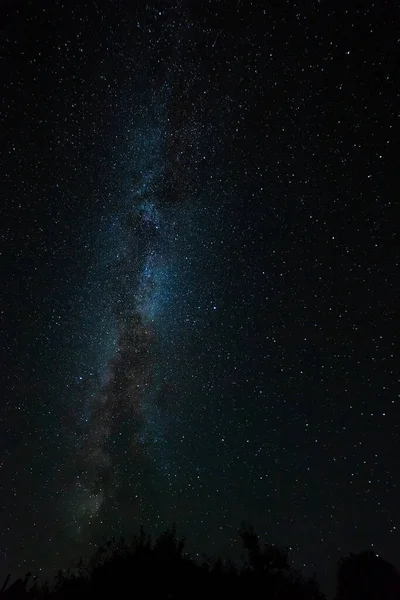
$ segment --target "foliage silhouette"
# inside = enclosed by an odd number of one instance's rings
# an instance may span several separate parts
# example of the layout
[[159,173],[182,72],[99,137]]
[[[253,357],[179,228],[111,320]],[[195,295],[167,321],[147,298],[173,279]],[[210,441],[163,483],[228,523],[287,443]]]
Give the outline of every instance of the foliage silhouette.
[[371,551],[367,551],[357,554],[352,554],[340,560],[338,565],[337,580],[337,589],[336,600],[400,600],[400,577],[394,566],[380,557],[375,553]]
[[[251,526],[242,526],[238,532],[245,553],[243,564],[239,565],[217,558],[205,558],[201,561],[194,561],[185,551],[185,541],[177,537],[175,525],[161,534],[153,543],[142,527],[129,543],[123,538],[104,542],[88,560],[80,558],[75,569],[58,572],[52,585],[47,582],[42,584],[28,573],[24,580],[19,579],[10,585],[7,577],[0,592],[0,600],[54,600],[143,597],[148,598],[210,600],[224,598],[263,598],[267,600],[325,600],[315,578],[306,579],[300,572],[291,567],[287,549],[262,542]],[[370,551],[344,558],[339,562],[336,600],[400,600],[399,575],[394,567]]]

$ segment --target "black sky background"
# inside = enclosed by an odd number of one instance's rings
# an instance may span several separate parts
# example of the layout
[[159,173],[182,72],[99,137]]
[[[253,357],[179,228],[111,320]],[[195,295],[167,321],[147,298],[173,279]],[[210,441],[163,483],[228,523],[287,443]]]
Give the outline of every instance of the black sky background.
[[[0,573],[56,568],[94,545],[102,534],[129,533],[142,523],[155,532],[174,521],[193,552],[238,556],[236,530],[245,519],[267,540],[292,547],[295,563],[330,586],[336,560],[345,553],[371,547],[399,566],[398,243],[397,177],[398,135],[398,11],[393,3],[351,3],[343,8],[332,2],[187,2],[2,2],[0,20],[1,100],[0,104],[2,308],[0,443]],[[144,346],[140,358],[133,362],[138,341]]]

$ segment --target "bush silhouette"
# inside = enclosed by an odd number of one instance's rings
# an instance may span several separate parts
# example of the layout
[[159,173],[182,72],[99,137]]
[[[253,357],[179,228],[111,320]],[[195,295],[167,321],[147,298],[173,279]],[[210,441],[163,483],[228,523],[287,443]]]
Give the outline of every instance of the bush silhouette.
[[357,554],[352,554],[340,560],[338,565],[337,580],[337,589],[336,600],[400,600],[400,577],[394,566],[380,557],[375,553],[371,551],[367,551]]
[[[128,542],[124,538],[112,539],[101,544],[89,559],[81,558],[74,569],[58,572],[52,584],[39,582],[28,573],[24,579],[18,579],[10,585],[8,576],[0,593],[0,600],[55,600],[113,598],[147,598],[208,600],[225,598],[234,599],[261,598],[273,600],[325,600],[315,578],[306,578],[291,566],[287,549],[262,542],[251,526],[242,526],[238,532],[244,552],[243,563],[238,565],[220,558],[204,558],[200,561],[193,560],[185,551],[185,541],[178,538],[174,526],[164,532],[153,542],[143,529]],[[338,564],[336,600],[400,600],[400,578],[395,568],[372,552],[364,552],[343,558]]]

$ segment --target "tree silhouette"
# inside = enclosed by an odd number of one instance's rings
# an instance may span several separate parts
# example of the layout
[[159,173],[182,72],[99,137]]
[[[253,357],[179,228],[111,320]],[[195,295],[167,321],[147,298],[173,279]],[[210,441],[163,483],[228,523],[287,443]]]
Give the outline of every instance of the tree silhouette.
[[243,526],[239,531],[243,546],[247,553],[247,559],[242,576],[246,579],[249,585],[256,585],[266,590],[268,597],[289,600],[321,600],[325,598],[320,590],[319,585],[315,578],[304,579],[300,573],[291,567],[289,563],[288,550],[268,543],[262,545],[252,526]]
[[367,551],[357,554],[351,554],[339,561],[337,573],[337,589],[336,600],[400,600],[400,577],[395,567],[371,551]]
[[[79,560],[75,569],[58,572],[52,584],[32,580],[30,574],[9,584],[9,576],[5,581],[0,591],[0,600],[52,600],[120,598],[131,597],[165,598],[171,600],[208,600],[226,598],[231,600],[258,597],[268,600],[325,600],[315,578],[306,578],[290,564],[288,550],[262,541],[251,526],[242,526],[239,535],[245,554],[243,564],[234,564],[219,557],[194,560],[185,552],[185,539],[179,539],[174,525],[153,541],[142,527],[129,543],[123,538],[104,541],[90,558]],[[338,563],[336,600],[400,600],[400,576],[393,566],[372,551],[346,556]]]
[[261,547],[259,538],[252,526],[242,526],[239,532],[242,542],[244,548],[247,552],[248,556],[248,564],[251,569],[257,573],[262,572],[266,572],[271,574],[275,574],[283,571],[288,572],[290,569],[287,549],[279,547],[266,543]]

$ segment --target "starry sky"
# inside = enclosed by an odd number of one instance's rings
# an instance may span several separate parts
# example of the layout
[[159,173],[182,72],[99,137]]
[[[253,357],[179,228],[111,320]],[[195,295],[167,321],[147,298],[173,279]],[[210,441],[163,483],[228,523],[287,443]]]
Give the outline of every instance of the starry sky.
[[290,547],[295,564],[328,585],[339,556],[371,547],[392,563],[400,565],[399,386],[399,294],[396,195],[398,188],[396,146],[399,78],[396,68],[398,10],[392,2],[339,4],[333,1],[283,2],[187,0],[50,2],[17,0],[0,5],[1,250],[3,287],[1,296],[0,513],[0,573],[60,567],[105,536],[133,533],[141,523],[155,534],[174,521],[191,552],[239,556],[237,530],[242,521],[250,522],[264,539]]

